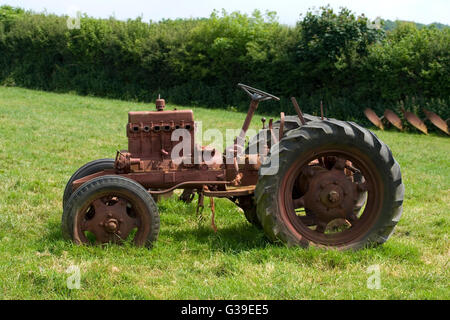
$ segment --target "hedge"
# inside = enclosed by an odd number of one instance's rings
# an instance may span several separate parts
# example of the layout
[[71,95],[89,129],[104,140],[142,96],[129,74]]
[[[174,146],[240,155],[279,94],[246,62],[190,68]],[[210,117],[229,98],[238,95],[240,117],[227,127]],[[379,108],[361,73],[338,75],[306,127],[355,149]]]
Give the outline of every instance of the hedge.
[[79,29],[68,29],[68,17],[28,11],[3,5],[0,9],[0,84],[60,92],[74,91],[81,94],[140,101],[153,101],[159,93],[171,103],[246,110],[248,104],[247,97],[235,87],[239,81],[281,96],[281,103],[265,103],[261,105],[261,112],[276,114],[281,111],[294,113],[288,97],[296,95],[304,112],[318,114],[320,101],[324,102],[328,116],[349,120],[365,121],[362,111],[367,107],[374,108],[380,115],[386,107],[398,110],[401,103],[423,117],[421,107],[435,111],[445,119],[450,118],[450,28],[418,27],[413,24],[401,23],[394,29],[388,32],[376,27],[363,15],[357,16],[345,8],[336,13],[328,6],[301,16],[295,27],[279,24],[275,13],[255,11],[252,15],[214,11],[208,19],[182,19],[144,22],[141,18],[124,21],[113,19],[96,19],[85,15],[81,16]]

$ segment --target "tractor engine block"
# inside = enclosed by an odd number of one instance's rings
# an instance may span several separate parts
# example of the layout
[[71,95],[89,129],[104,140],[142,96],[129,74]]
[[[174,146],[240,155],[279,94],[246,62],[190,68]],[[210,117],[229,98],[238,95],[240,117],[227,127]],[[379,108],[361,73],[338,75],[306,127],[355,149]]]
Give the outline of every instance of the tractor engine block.
[[164,111],[165,103],[163,99],[157,99],[156,103],[157,111],[134,111],[128,113],[128,122],[126,129],[128,140],[128,151],[121,152],[116,163],[116,169],[125,172],[141,172],[164,167],[174,169],[171,159],[171,153],[175,145],[179,144],[182,140],[176,141],[172,141],[172,133],[178,129],[185,129],[190,135],[190,140],[189,145],[190,155],[184,155],[181,150],[179,156],[193,156],[194,144],[194,120],[192,110],[170,110]]

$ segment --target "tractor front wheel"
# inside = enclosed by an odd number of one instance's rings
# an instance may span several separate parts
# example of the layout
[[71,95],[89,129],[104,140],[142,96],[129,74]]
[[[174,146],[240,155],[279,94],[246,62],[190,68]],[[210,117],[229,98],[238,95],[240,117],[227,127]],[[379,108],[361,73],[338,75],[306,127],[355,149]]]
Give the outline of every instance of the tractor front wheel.
[[77,170],[71,177],[67,183],[64,191],[63,198],[63,208],[73,192],[72,189],[72,185],[74,181],[95,173],[108,169],[113,169],[115,160],[111,158],[106,158],[104,159],[100,159],[89,162],[84,165]]
[[107,175],[90,180],[78,188],[71,196],[65,206],[62,219],[62,231],[64,238],[73,240],[76,244],[97,244],[114,243],[121,244],[130,239],[138,246],[145,246],[150,247],[157,238],[159,232],[160,220],[156,204],[151,195],[139,184],[132,180],[119,176]]

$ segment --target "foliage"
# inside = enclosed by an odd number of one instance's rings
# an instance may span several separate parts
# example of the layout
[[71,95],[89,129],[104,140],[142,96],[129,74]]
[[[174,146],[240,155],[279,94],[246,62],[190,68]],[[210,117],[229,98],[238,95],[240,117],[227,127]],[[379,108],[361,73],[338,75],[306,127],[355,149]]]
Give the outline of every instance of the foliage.
[[[383,29],[387,31],[391,31],[395,29],[398,25],[409,21],[398,20],[394,21],[387,19],[383,21]],[[441,30],[450,27],[449,25],[436,22],[428,24],[428,25],[423,24],[414,22],[411,22],[418,28],[429,27],[433,26]]]
[[208,19],[181,19],[147,23],[139,19],[120,21],[113,19],[96,19],[82,15],[79,29],[68,29],[66,16],[30,12],[2,5],[0,12],[0,84],[63,92],[72,91],[87,95],[96,95],[129,100],[152,101],[159,92],[168,100],[180,104],[195,104],[217,107],[237,107],[240,111],[247,107],[247,97],[234,86],[240,81],[281,96],[281,103],[265,103],[261,105],[262,111],[275,114],[281,111],[294,112],[288,98],[292,95],[296,96],[305,112],[318,113],[320,101],[324,101],[328,115],[345,119],[364,119],[362,110],[369,106],[381,111],[386,107],[395,108],[400,101],[413,101],[440,113],[444,118],[449,116],[450,85],[449,28],[417,27],[413,24],[402,24],[386,34],[382,29],[378,29],[363,15],[357,16],[345,8],[336,13],[329,7],[322,7],[319,11],[306,13],[294,27],[280,25],[274,12],[244,14],[237,12],[213,12]]
[[373,47],[367,65],[369,70],[372,74],[375,86],[384,99],[403,99],[407,96],[415,95],[429,97],[439,97],[441,93],[450,93],[450,28],[440,31],[434,27],[418,29],[413,24],[403,24],[388,35],[386,41]]

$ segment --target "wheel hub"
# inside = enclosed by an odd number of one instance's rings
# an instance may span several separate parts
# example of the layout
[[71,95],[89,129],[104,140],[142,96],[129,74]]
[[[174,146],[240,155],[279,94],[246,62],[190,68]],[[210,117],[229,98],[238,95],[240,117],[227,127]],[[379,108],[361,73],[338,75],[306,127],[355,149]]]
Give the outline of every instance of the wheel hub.
[[317,172],[310,180],[308,190],[304,198],[305,208],[315,213],[317,220],[324,224],[328,223],[333,220],[341,218],[346,219],[353,212],[354,200],[354,185],[350,177],[346,176],[343,170],[334,169],[330,170]]
[[90,214],[85,217],[84,221],[81,221],[81,230],[91,231],[95,236],[97,242],[102,243],[113,242],[118,243],[127,238],[130,233],[134,228],[139,226],[138,219],[129,215],[127,212],[127,201],[123,198],[112,196],[108,196],[97,199],[92,202]]
[[119,226],[119,222],[115,219],[108,219],[104,225],[105,230],[110,233],[114,233],[118,230]]
[[323,205],[328,208],[334,208],[339,206],[344,198],[343,193],[344,193],[341,186],[332,183],[325,186],[319,193],[320,193],[320,197],[319,197],[322,204]]
[[328,193],[328,201],[332,203],[335,203],[339,201],[340,199],[339,192],[335,190],[333,190]]

